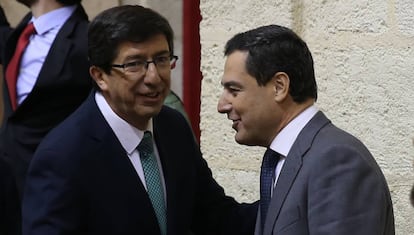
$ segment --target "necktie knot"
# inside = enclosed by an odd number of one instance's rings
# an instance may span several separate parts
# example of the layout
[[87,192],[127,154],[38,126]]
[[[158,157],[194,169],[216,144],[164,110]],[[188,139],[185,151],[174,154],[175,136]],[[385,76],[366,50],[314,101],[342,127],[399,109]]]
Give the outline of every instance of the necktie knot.
[[30,36],[34,34],[36,31],[33,22],[30,22],[25,28],[22,32],[18,40],[18,44],[17,42],[15,53],[19,53],[19,61],[21,56],[21,55],[27,46],[29,42]]
[[270,148],[266,150],[262,163],[262,169],[264,168],[268,169],[268,168],[272,169],[276,169],[275,168],[279,159],[279,154],[271,149]]
[[139,144],[137,148],[143,155],[143,157],[147,157],[151,154],[153,153],[153,146],[152,135],[150,131],[145,131],[144,134],[143,138]]
[[33,34],[36,32],[33,22],[30,22],[25,28],[22,33],[21,36],[22,37],[26,39],[27,39]]

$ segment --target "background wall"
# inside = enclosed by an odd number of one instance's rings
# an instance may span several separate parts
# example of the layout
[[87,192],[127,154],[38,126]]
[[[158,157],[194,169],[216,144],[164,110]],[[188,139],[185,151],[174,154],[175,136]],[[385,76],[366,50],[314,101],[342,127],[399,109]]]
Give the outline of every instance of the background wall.
[[226,188],[226,192],[243,201],[252,201],[259,198],[259,169],[265,148],[240,146],[234,140],[234,132],[225,115],[218,114],[216,110],[217,101],[222,90],[220,83],[224,62],[223,51],[224,45],[234,34],[267,24],[280,24],[294,29],[307,43],[313,54],[319,91],[317,106],[338,126],[358,137],[368,146],[386,176],[393,197],[397,235],[414,234],[414,210],[409,202],[409,190],[414,181],[413,167],[414,147],[414,83],[412,79],[414,72],[414,2],[410,0],[294,0],[290,1],[274,0],[251,1],[239,0],[201,0],[200,7],[203,19],[200,26],[202,51],[201,70],[203,72],[201,118],[201,146],[204,156],[208,161],[217,180]]

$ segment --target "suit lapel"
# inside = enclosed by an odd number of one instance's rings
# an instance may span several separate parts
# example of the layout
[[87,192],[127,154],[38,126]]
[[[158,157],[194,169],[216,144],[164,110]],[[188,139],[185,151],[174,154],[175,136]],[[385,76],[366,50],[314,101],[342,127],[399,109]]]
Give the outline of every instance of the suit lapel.
[[302,151],[296,150],[294,145],[291,150],[285,162],[281,172],[276,186],[273,191],[273,195],[269,205],[268,214],[265,223],[263,234],[270,234],[273,227],[273,225],[276,221],[279,214],[282,206],[297,175],[302,165]]
[[115,205],[125,209],[125,213],[129,215],[126,224],[133,224],[133,227],[140,228],[147,234],[155,234],[159,232],[156,216],[146,190],[126,153],[124,149],[109,125],[106,121],[99,109],[94,98],[95,91],[91,94],[77,112],[82,112],[81,116],[85,119],[80,122],[85,123],[89,124],[83,127],[88,138],[97,143],[92,145],[93,149],[89,150],[100,159],[95,159],[97,162],[95,166],[96,174],[101,174],[99,180],[104,181],[107,187],[116,192],[115,197],[107,199],[117,202]]
[[277,183],[274,189],[272,198],[270,203],[267,217],[265,223],[263,234],[270,234],[279,215],[284,202],[302,166],[303,158],[306,153],[309,149],[315,136],[320,130],[324,126],[330,122],[323,113],[319,111],[307,124],[299,134],[288,155],[282,169]]
[[161,162],[165,185],[167,202],[167,231],[170,232],[173,230],[172,227],[175,223],[174,220],[176,219],[174,215],[174,204],[178,201],[173,197],[177,194],[173,191],[177,189],[176,185],[177,181],[176,176],[174,168],[174,164],[169,162],[170,160],[167,156],[174,156],[175,152],[174,147],[170,145],[171,141],[167,138],[165,134],[163,134],[162,124],[160,122],[163,120],[157,117],[154,117],[154,134],[157,147],[159,155]]
[[[35,86],[41,85],[45,83],[49,83],[59,78],[59,75],[66,63],[70,63],[70,61],[66,61],[73,45],[73,39],[72,35],[75,30],[78,23],[88,18],[82,7],[79,5],[75,11],[62,27],[58,33],[51,47],[47,56],[40,72]],[[87,38],[83,39],[87,41]]]
[[[109,159],[109,165],[115,168],[115,171],[119,177],[123,178],[122,181],[129,187],[135,191],[137,188],[139,194],[144,193],[146,194],[146,190],[139,177],[126,152],[119,141],[109,125],[106,121],[99,109],[94,98],[94,91],[91,95],[86,102],[89,102],[89,109],[85,112],[91,112],[90,119],[90,125],[91,131],[87,132],[91,134],[91,138],[93,138],[100,142],[99,147],[97,148],[99,152],[98,156],[104,156],[103,158]],[[149,204],[150,202],[148,197]]]
[[188,232],[188,227],[181,222],[191,220],[194,205],[195,179],[196,166],[194,161],[197,156],[196,142],[192,145],[187,144],[193,141],[190,129],[187,128],[185,121],[173,112],[167,107],[163,107],[160,113],[154,117],[154,135],[162,165],[166,188],[167,200],[167,229],[168,233],[177,234],[181,234],[185,231]]

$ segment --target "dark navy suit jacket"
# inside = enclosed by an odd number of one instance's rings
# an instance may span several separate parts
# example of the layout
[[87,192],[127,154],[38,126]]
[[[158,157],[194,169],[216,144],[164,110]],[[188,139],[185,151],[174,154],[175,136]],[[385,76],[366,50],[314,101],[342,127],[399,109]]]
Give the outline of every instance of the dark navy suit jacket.
[[17,191],[14,179],[11,172],[11,169],[8,163],[4,161],[0,157],[0,235],[11,235],[20,234],[20,202],[17,196]]
[[[87,40],[88,18],[83,8],[79,5],[75,11],[62,27],[56,37],[45,60],[32,91],[18,108],[14,111],[12,110],[6,82],[3,80],[4,117],[0,137],[0,156],[10,163],[13,172],[16,178],[19,194],[21,194],[28,165],[36,148],[46,134],[78,107],[91,91],[92,81],[89,75],[89,63],[87,57]],[[24,17],[20,24],[14,30],[10,28],[2,10],[0,16],[0,46],[1,62],[4,72],[13,55],[18,38],[32,16],[30,13]]]
[[[45,138],[34,155],[28,174],[23,203],[23,235],[99,234],[120,235],[133,234],[156,235],[160,233],[154,211],[147,193],[125,151],[98,108],[92,93],[84,104]],[[158,149],[165,179],[167,200],[167,225],[168,235],[206,234],[253,234],[257,205],[239,205],[232,198],[225,196],[224,191],[214,180],[206,162],[202,157],[198,146],[184,117],[175,110],[164,106],[160,113],[153,118],[153,128],[155,141]]]

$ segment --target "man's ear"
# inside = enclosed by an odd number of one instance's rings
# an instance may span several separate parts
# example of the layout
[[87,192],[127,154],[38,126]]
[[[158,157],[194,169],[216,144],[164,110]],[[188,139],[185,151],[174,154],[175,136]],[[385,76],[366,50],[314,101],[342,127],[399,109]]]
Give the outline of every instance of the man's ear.
[[104,71],[100,68],[96,66],[91,66],[89,70],[91,76],[96,83],[100,88],[103,92],[104,91],[107,89],[106,79],[105,81],[105,75]]
[[272,81],[274,88],[275,96],[275,100],[276,102],[280,102],[284,100],[289,96],[290,80],[288,75],[284,72],[278,72],[273,76]]

